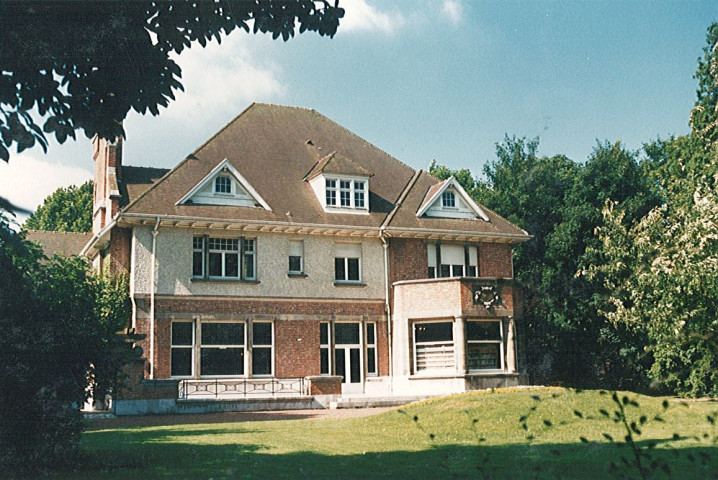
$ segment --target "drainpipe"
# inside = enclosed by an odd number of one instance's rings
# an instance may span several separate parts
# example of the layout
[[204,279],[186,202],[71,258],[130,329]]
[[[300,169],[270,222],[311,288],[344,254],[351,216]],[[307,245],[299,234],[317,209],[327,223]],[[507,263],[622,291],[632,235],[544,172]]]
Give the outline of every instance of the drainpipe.
[[156,240],[158,232],[158,228],[160,223],[160,217],[158,216],[152,233],[152,243],[151,268],[151,273],[150,278],[151,282],[150,299],[150,361],[149,378],[154,380],[154,369],[155,349],[154,345],[155,341],[155,291],[156,287],[155,280],[156,269],[155,265],[156,261]]
[[[379,235],[384,251],[385,284],[385,309],[387,316],[387,330],[388,346],[389,368],[389,375],[390,379],[393,379],[392,330],[392,321],[390,300],[389,255],[389,245],[384,235],[385,233],[385,227],[380,227]],[[390,383],[390,390],[393,394],[393,380],[391,380]]]

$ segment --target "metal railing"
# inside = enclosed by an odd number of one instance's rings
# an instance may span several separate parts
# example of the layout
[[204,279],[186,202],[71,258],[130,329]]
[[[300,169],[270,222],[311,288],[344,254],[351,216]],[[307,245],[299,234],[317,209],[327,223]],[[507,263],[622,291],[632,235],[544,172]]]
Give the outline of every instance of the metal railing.
[[237,378],[219,379],[186,379],[180,380],[178,388],[178,399],[205,399],[212,398],[217,399],[222,398],[226,399],[254,397],[294,396],[307,395],[307,386],[304,378],[269,378],[263,379],[255,378],[251,379]]

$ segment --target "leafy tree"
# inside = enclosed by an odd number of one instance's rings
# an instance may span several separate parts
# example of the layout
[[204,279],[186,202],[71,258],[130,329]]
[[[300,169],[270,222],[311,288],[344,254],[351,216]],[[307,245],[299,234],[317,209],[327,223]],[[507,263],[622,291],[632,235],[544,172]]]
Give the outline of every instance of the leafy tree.
[[73,186],[59,188],[44,200],[42,205],[33,213],[29,216],[24,225],[25,229],[31,229],[49,231],[80,232],[90,232],[92,227],[93,183],[90,179],[79,187]]
[[70,137],[75,138],[75,130],[82,130],[89,139],[96,134],[108,139],[123,135],[122,122],[130,110],[158,115],[158,107],[168,105],[177,90],[182,90],[180,67],[169,56],[172,51],[178,54],[196,42],[203,46],[213,38],[219,40],[238,28],[248,32],[271,33],[274,39],[281,37],[285,41],[294,36],[298,24],[300,32],[311,31],[323,36],[334,36],[344,12],[335,1],[333,6],[327,0],[227,0],[207,2],[134,0],[130,2],[79,2],[70,1],[36,2],[6,1],[0,3],[0,113],[0,160],[9,161],[9,149],[14,143],[20,152],[37,144],[47,150],[46,134],[53,134],[60,144]]
[[691,113],[690,122],[694,135],[698,137],[704,145],[706,150],[709,151],[714,148],[718,142],[718,22],[714,22],[708,28],[706,39],[706,45],[703,50],[704,55],[698,59],[698,68],[694,76],[699,82],[695,106]]
[[443,165],[439,164],[433,159],[429,167],[429,173],[440,180],[444,180],[453,176],[469,195],[474,196],[476,188],[478,187],[479,183],[472,175],[471,171],[465,168],[460,170],[453,170]]
[[716,138],[718,67],[718,23],[708,28],[708,45],[698,67],[699,91],[691,119],[692,131],[689,136],[655,142],[648,147],[651,171],[662,187],[663,204],[644,216],[633,227],[626,225],[623,212],[617,211],[610,202],[604,212],[605,225],[599,230],[604,259],[589,267],[589,275],[600,280],[609,293],[608,302],[602,312],[612,324],[644,336],[648,339],[646,349],[653,357],[649,374],[656,383],[676,393],[693,396],[718,395],[718,335],[716,299],[718,295],[718,197],[715,189],[718,184],[718,145]]
[[124,326],[129,314],[129,302],[123,281],[90,276],[88,265],[80,257],[44,259],[38,248],[10,229],[5,216],[0,213],[0,305],[0,389],[0,464],[14,464],[29,468],[53,468],[61,464],[72,463],[78,451],[82,420],[79,409],[89,392],[87,386],[107,390],[116,384],[119,368],[132,352],[115,333]]

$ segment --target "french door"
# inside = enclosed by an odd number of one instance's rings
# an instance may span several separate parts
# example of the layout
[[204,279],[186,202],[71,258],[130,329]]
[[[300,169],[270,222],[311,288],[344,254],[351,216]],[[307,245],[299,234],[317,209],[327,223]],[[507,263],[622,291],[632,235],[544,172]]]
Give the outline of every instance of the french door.
[[335,323],[335,374],[342,377],[342,393],[363,393],[363,377],[361,323],[342,323]]

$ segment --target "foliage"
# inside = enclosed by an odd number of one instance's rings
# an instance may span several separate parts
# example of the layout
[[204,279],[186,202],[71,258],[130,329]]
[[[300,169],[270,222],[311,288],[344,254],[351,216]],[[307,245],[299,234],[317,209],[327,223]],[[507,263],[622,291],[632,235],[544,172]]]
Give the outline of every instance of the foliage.
[[605,284],[611,292],[610,304],[603,313],[611,322],[645,334],[650,339],[646,348],[655,357],[650,372],[651,377],[677,393],[695,396],[718,395],[718,313],[715,302],[718,297],[718,197],[714,191],[698,189],[695,194],[693,203],[672,209],[668,205],[655,209],[632,228],[627,228],[622,222],[623,216],[609,205],[605,212],[606,226],[600,230],[606,261],[592,268],[593,275],[601,275]]
[[607,322],[596,313],[604,294],[599,281],[578,274],[600,256],[595,229],[602,224],[601,211],[607,198],[613,199],[629,223],[637,220],[661,201],[654,183],[639,162],[636,153],[627,151],[620,143],[598,143],[589,159],[582,166],[561,155],[546,157],[538,155],[538,139],[507,137],[496,148],[496,159],[484,167],[485,181],[473,180],[467,170],[456,172],[432,162],[431,171],[440,178],[452,175],[468,186],[477,200],[529,232],[534,239],[515,248],[514,261],[517,281],[523,289],[523,313],[520,326],[524,342],[522,363],[529,365],[532,382],[557,382],[584,387],[645,388],[647,360],[642,349],[643,340],[633,332]]
[[588,268],[589,275],[601,282],[608,292],[607,302],[601,306],[604,315],[614,325],[646,337],[645,349],[652,357],[649,374],[655,383],[681,395],[700,396],[718,394],[718,315],[715,300],[718,296],[718,196],[715,189],[718,184],[718,145],[715,138],[718,76],[718,57],[715,52],[718,39],[718,24],[713,24],[709,30],[705,57],[700,61],[696,77],[700,79],[698,98],[691,120],[693,131],[690,136],[655,142],[647,147],[651,159],[650,172],[660,185],[663,204],[644,216],[633,226],[625,225],[625,214],[609,203],[604,211],[605,224],[599,231],[603,258]]
[[703,50],[704,54],[698,61],[698,68],[694,76],[699,82],[695,107],[691,112],[690,122],[693,132],[701,141],[708,151],[718,147],[718,23],[714,22],[708,28],[706,36],[706,45]]
[[89,393],[88,379],[94,380],[97,388],[107,389],[114,385],[119,367],[131,352],[115,333],[127,319],[127,299],[124,281],[90,277],[87,263],[78,257],[44,259],[37,247],[9,229],[4,219],[0,224],[0,302],[0,359],[0,442],[3,446],[0,463],[16,463],[32,468],[52,467],[73,461],[79,445],[82,419],[79,409]]
[[136,0],[129,2],[76,2],[70,1],[36,2],[9,1],[0,3],[0,71],[0,160],[9,161],[9,148],[15,143],[18,153],[38,143],[46,151],[48,143],[45,134],[52,134],[61,144],[69,137],[75,138],[75,130],[82,130],[89,139],[96,134],[107,139],[123,136],[122,122],[130,110],[158,115],[158,107],[168,105],[177,90],[182,90],[180,66],[169,56],[173,51],[176,55],[197,42],[203,46],[214,38],[219,41],[235,29],[272,34],[273,39],[294,37],[297,24],[300,33],[308,31],[332,37],[345,11],[327,0],[259,0],[255,1],[231,0],[209,2]]
[[49,196],[45,198],[42,205],[33,213],[29,216],[24,225],[25,229],[48,231],[79,232],[90,232],[92,227],[93,183],[90,179],[79,187],[73,185],[68,187],[60,187]]
[[[93,421],[95,430],[83,434],[84,452],[90,463],[78,472],[60,478],[86,479],[95,478],[119,479],[139,477],[230,478],[249,472],[255,478],[319,478],[436,479],[503,478],[532,479],[581,478],[585,480],[615,478],[608,471],[610,463],[627,453],[625,448],[606,442],[603,432],[621,440],[625,434],[622,426],[598,413],[601,408],[610,412],[615,409],[610,396],[586,390],[580,396],[559,388],[531,388],[473,392],[418,402],[402,407],[405,415],[393,410],[374,416],[337,419],[330,415],[300,420],[286,414],[263,417],[277,421],[256,421],[256,415],[231,415],[237,423],[218,423],[215,417],[186,419],[186,424],[170,425],[159,416],[150,427],[146,419],[124,418],[123,427],[109,427],[118,420]],[[715,415],[716,404],[712,402],[686,402],[622,393],[639,402],[643,411],[660,413],[664,399],[669,401],[670,409],[663,422],[650,422],[641,430],[640,447],[651,441],[657,442],[654,456],[671,464],[672,478],[696,480],[714,478],[718,459],[718,448],[701,436],[712,431],[706,417]],[[529,442],[517,419],[535,403],[531,396],[550,397],[540,403],[538,414],[528,420],[529,429],[543,432]],[[574,410],[593,414],[591,419],[581,420],[574,415]],[[555,427],[543,431],[543,419],[550,419]],[[701,466],[701,454],[707,454],[707,466]],[[674,432],[681,432],[680,440],[673,441]],[[700,460],[691,463],[689,454]],[[592,443],[581,442],[581,435]],[[676,458],[672,449],[682,454]]]

